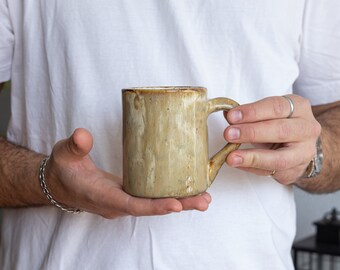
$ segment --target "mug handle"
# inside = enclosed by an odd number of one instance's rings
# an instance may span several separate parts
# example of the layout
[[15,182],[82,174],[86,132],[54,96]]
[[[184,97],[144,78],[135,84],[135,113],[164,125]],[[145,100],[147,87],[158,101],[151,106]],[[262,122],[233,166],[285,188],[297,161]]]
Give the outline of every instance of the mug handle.
[[[224,147],[211,158],[210,158],[208,166],[209,166],[209,186],[211,185],[215,178],[218,172],[225,161],[228,155],[233,151],[239,148],[241,144],[227,143]],[[239,106],[239,105],[236,101],[226,98],[218,97],[220,98],[216,98],[208,100],[208,105],[207,116],[208,116],[212,113],[223,110],[224,111],[228,111],[233,108]]]

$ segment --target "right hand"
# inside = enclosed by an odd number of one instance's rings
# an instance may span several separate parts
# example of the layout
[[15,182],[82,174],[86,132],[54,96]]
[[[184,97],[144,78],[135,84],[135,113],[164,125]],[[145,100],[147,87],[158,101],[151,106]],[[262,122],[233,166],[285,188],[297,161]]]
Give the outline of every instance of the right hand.
[[183,210],[197,210],[204,211],[208,208],[211,198],[209,194],[205,193],[193,197],[182,199],[169,198],[161,199],[148,199],[133,197],[122,190],[122,179],[116,176],[97,168],[95,164],[90,157],[89,153],[93,145],[93,138],[88,130],[80,128],[75,130],[71,137],[58,142],[54,147],[46,169],[46,183],[49,190],[55,200],[64,205],[71,208],[78,208],[84,211],[94,213],[110,219],[122,216],[130,215],[137,216],[162,215],[174,212],[179,212]]

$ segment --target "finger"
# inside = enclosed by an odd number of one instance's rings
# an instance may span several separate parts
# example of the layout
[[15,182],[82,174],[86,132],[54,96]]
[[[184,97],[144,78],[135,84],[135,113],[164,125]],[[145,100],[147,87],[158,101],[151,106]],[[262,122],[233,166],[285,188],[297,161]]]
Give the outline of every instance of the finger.
[[273,170],[280,171],[286,170],[303,164],[307,164],[311,160],[315,153],[315,148],[310,149],[291,145],[276,150],[260,149],[252,149],[236,150],[229,154],[227,158],[227,164],[233,167],[243,167],[256,168],[271,171]]
[[183,209],[184,210],[193,210],[206,211],[208,208],[211,201],[211,197],[209,193],[205,192],[203,194],[187,198],[180,199],[178,200],[182,203]]
[[98,211],[103,217],[111,219],[120,216],[130,215],[135,216],[145,216],[164,215],[169,214],[175,212],[179,212],[183,210],[181,203],[177,200],[172,198],[160,199],[148,199],[140,198],[129,196],[128,200],[125,199],[126,205],[121,205],[122,201],[118,202],[115,200],[110,208],[106,204],[104,209],[94,209],[95,214]]
[[[135,197],[129,195],[123,192],[122,192],[117,196],[116,194],[117,201],[119,205],[115,204],[113,214],[114,216],[117,211],[127,213],[130,215],[139,216],[163,215],[175,212],[179,212],[183,210],[195,210],[203,211],[207,210],[211,199],[210,195],[206,192],[201,195],[194,196],[189,198],[177,199],[172,198],[158,199],[147,199]],[[122,204],[120,203],[125,201],[126,203]],[[118,197],[121,196],[121,198]]]
[[178,200],[173,198],[157,199],[142,198],[131,196],[122,189],[121,179],[106,172],[99,170],[95,171],[95,175],[90,175],[93,171],[92,169],[87,176],[91,179],[90,185],[82,185],[77,189],[81,191],[82,203],[83,207],[79,206],[81,208],[89,212],[95,213],[109,219],[125,215],[141,216],[162,215],[174,212],[178,212],[183,210],[182,204]]
[[86,192],[86,203],[91,212],[98,213],[107,218],[114,218],[119,213],[122,215],[144,216],[157,215],[162,215],[183,210],[182,204],[177,200],[173,198],[157,199],[153,199],[134,197],[123,191],[120,181],[116,178],[112,176],[111,177],[106,173],[104,173],[103,177],[98,177],[97,180],[92,182],[91,187],[91,192]]
[[177,200],[173,198],[157,199],[146,199],[129,196],[127,207],[127,211],[130,215],[137,216],[163,215],[168,214],[174,212],[179,212],[183,210],[182,204]]
[[129,202],[128,204],[130,208],[129,213],[135,216],[139,216],[160,215],[168,214],[174,212],[179,212],[183,210],[196,210],[203,211],[207,210],[209,205],[211,201],[211,198],[209,194],[205,192],[203,194],[191,197],[179,199],[170,198],[162,199],[145,199],[133,197],[129,197]]
[[195,209],[203,211],[207,209],[211,199],[210,195],[206,192],[200,195],[189,198],[181,199],[180,200],[172,198],[158,199],[150,199],[134,197],[126,193],[122,190],[121,181],[106,172],[102,172],[99,176],[95,177],[96,180],[91,182],[91,192],[86,192],[86,199],[85,197],[86,205],[81,209],[85,209],[90,212],[99,214],[109,219],[125,215],[141,216],[162,215],[174,212],[179,212],[183,210]]
[[288,119],[270,120],[254,123],[243,124],[235,125],[227,127],[224,132],[224,136],[227,141],[237,143],[242,143],[246,142],[250,143],[287,142],[296,142],[312,138],[317,138],[320,133],[320,125],[315,121],[311,121],[300,118],[295,118],[293,119]]
[[237,168],[243,171],[247,172],[260,176],[267,176],[269,177],[273,176],[273,171],[276,175],[276,171],[272,170],[268,170],[256,168],[246,167],[239,167]]
[[[252,103],[241,105],[235,108],[230,110],[226,115],[228,122],[232,124],[241,123],[245,123],[262,121],[266,120],[273,119],[287,118],[291,111],[291,107],[289,101],[285,98],[281,96],[277,96],[273,97],[269,97]],[[291,118],[300,117],[305,115],[307,110],[312,115],[310,102],[306,99],[296,95],[289,95],[289,97],[292,101],[294,105],[294,112]]]
[[293,168],[287,170],[281,171],[276,172],[273,178],[280,183],[285,185],[289,185],[292,184],[302,177],[305,172],[308,165],[308,163],[306,164],[300,165]]
[[306,165],[300,165],[293,168],[287,170],[281,171],[272,171],[254,168],[247,168],[249,167],[241,168],[243,167],[237,168],[243,171],[255,174],[261,176],[267,176],[274,179],[278,182],[284,185],[288,185],[292,184],[303,175],[306,169]]
[[[68,139],[62,140],[57,143],[54,147],[53,152],[53,156],[59,156],[63,158],[64,159],[78,160],[78,159],[83,157],[89,153],[92,148],[93,144],[93,140],[92,136],[88,130],[81,128],[77,128],[73,133]],[[57,155],[54,154],[57,153]]]
[[75,155],[78,156],[82,157],[88,154],[92,148],[93,144],[93,140],[92,136],[88,130],[81,128],[77,128],[74,132],[71,137],[67,140],[67,144],[66,145],[70,153]]

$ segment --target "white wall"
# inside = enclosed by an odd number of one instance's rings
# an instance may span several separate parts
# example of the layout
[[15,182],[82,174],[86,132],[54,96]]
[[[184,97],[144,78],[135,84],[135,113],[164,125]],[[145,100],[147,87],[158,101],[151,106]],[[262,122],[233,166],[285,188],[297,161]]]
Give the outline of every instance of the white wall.
[[[297,218],[297,232],[296,239],[300,239],[306,236],[313,234],[316,231],[312,223],[313,222],[322,218],[323,214],[332,209],[330,208],[337,207],[340,211],[340,192],[335,193],[327,195],[312,195],[300,190],[296,188],[295,191],[296,196]],[[9,117],[9,91],[10,90],[6,89],[0,93],[0,135],[4,135]]]

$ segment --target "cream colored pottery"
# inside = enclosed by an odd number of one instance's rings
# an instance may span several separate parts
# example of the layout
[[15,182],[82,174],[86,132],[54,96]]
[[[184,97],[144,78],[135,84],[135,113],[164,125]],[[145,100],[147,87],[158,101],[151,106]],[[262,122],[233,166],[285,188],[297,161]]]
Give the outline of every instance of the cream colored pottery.
[[229,153],[238,148],[239,144],[228,144],[209,160],[208,153],[208,140],[207,119],[210,113],[222,110],[228,111],[238,105],[236,101],[226,98],[218,98],[207,100],[206,89],[202,87],[137,87],[122,90],[123,112],[123,188],[129,194],[140,197],[155,198],[174,197],[178,198],[191,196],[202,193],[210,186]]

